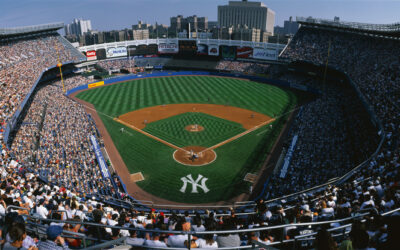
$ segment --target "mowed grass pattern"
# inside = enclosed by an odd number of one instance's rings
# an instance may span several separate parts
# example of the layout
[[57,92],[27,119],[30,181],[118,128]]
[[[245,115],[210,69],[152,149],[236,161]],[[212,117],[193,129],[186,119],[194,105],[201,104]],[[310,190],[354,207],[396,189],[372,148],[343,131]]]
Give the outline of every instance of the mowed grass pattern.
[[[216,144],[232,137],[246,130],[240,124],[202,113],[189,112],[158,121],[148,124],[144,130],[149,133],[167,141],[177,146],[182,147],[194,145],[199,146],[210,147]],[[192,132],[185,130],[185,127],[193,124],[198,124],[204,127],[204,130],[200,132]]]
[[274,86],[239,79],[218,77],[198,76],[177,76],[175,77],[146,78],[130,82],[126,82],[103,87],[86,91],[77,95],[77,97],[93,104],[97,110],[113,117],[135,110],[156,105],[182,103],[209,103],[234,106],[251,110],[271,116],[278,114],[286,107],[290,93]]
[[[256,174],[278,136],[287,116],[275,121],[271,130],[268,125],[258,129],[247,135],[220,147],[215,150],[218,158],[214,163],[200,167],[194,167],[184,166],[174,161],[172,157],[174,150],[167,146],[125,126],[126,133],[120,133],[119,129],[124,126],[111,118],[137,109],[164,104],[187,103],[209,103],[208,99],[215,104],[230,105],[255,111],[271,116],[278,116],[291,110],[297,104],[297,96],[292,92],[270,85],[237,79],[199,76],[178,76],[180,77],[149,78],[116,84],[86,91],[77,95],[77,97],[93,104],[96,108],[126,165],[131,173],[142,172],[146,180],[136,183],[144,190],[156,196],[173,201],[188,203],[207,203],[228,200],[248,190],[249,184],[242,179],[248,172]],[[195,179],[200,174],[208,178],[206,184],[210,191],[206,194],[200,188],[198,193],[191,193],[190,183],[185,193],[179,191],[182,186],[181,178],[189,174]],[[181,121],[175,125],[181,129]]]

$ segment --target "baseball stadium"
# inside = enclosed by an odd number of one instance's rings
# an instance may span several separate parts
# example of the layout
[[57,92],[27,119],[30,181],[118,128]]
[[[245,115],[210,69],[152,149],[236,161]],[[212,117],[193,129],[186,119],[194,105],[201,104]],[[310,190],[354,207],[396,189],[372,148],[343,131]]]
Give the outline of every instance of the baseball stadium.
[[[398,234],[400,223],[400,75],[400,24],[368,24],[297,16],[298,30],[284,43],[246,41],[241,39],[203,38],[187,35],[96,43],[88,45],[74,43],[58,32],[66,26],[62,22],[10,28],[0,28],[0,223],[3,249],[165,249],[188,248],[255,249],[397,249],[399,244]],[[244,0],[242,4],[255,4]]]

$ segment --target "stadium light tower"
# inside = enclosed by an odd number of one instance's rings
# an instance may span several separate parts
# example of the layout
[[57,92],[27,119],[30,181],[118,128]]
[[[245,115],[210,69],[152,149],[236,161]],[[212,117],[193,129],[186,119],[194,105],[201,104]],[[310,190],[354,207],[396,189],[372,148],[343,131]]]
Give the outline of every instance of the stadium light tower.
[[64,95],[66,92],[65,93],[65,88],[63,79],[62,70],[62,63],[60,62],[59,49],[57,45],[56,47],[57,54],[58,56],[58,60],[57,67],[58,67],[60,71],[60,74],[62,85]]

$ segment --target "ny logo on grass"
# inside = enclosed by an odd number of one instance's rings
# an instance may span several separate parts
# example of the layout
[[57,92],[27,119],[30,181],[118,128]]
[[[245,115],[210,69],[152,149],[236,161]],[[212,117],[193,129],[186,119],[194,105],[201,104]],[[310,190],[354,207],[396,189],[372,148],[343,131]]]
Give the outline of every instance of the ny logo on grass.
[[[192,185],[192,189],[191,193],[198,193],[197,188],[200,187],[204,192],[205,193],[209,192],[209,190],[205,184],[208,179],[209,178],[203,177],[200,173],[195,181],[191,175],[192,174],[190,174],[186,176],[181,178],[183,185],[181,189],[180,188],[180,192],[185,193],[187,185],[187,183],[193,184]],[[201,184],[202,185],[198,184],[201,180]]]

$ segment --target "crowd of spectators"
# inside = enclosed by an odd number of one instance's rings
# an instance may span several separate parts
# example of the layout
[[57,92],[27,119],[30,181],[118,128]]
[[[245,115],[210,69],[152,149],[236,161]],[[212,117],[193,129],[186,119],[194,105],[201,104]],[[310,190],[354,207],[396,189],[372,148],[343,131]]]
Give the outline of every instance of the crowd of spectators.
[[[175,235],[171,231],[203,231],[245,229],[255,229],[267,226],[288,224],[286,228],[270,229],[246,233],[192,235],[191,247],[234,247],[251,244],[252,239],[268,244],[317,232],[315,241],[310,239],[296,243],[296,248],[339,249],[396,249],[400,239],[395,237],[400,225],[398,214],[389,218],[379,215],[400,207],[400,154],[398,144],[399,112],[387,96],[399,86],[399,52],[394,50],[396,43],[375,38],[302,28],[285,53],[295,59],[304,59],[318,63],[324,60],[325,42],[333,39],[332,50],[332,65],[346,71],[364,94],[383,123],[386,134],[386,140],[382,151],[365,166],[356,171],[350,179],[340,186],[328,186],[318,191],[309,192],[270,203],[260,200],[250,215],[242,215],[233,209],[223,212],[207,211],[181,214],[173,211],[165,212],[154,210],[144,212],[133,206],[129,208],[109,204],[104,197],[118,191],[113,189],[113,185],[102,178],[90,145],[89,136],[98,134],[92,120],[85,112],[84,108],[63,95],[60,81],[49,82],[38,89],[15,137],[12,147],[9,151],[0,137],[0,215],[5,221],[1,231],[2,241],[5,249],[63,249],[81,247],[84,242],[66,235],[66,231],[90,237],[92,244],[127,237],[127,244],[154,247],[187,247],[188,235]],[[287,182],[275,183],[282,191],[273,193],[274,197],[287,192],[293,192],[344,173],[361,160],[369,155],[376,145],[377,138],[365,138],[370,130],[359,113],[348,111],[361,108],[352,93],[343,93],[343,89],[336,86],[326,86],[322,97],[304,106],[296,120],[292,132],[299,135],[298,148],[293,157],[293,170],[289,169]],[[300,226],[295,223],[320,222],[360,215],[367,210],[368,214],[361,219],[310,226]],[[73,77],[64,81],[67,89],[80,85],[85,82],[85,78]],[[337,228],[344,225],[349,237],[335,237],[327,229]],[[44,238],[32,229],[32,222],[42,224],[48,237]],[[34,215],[42,219],[56,219],[54,223],[28,219],[28,215]],[[145,233],[139,229],[168,230],[168,234],[159,232]],[[365,58],[358,68],[353,67],[359,58]],[[116,226],[121,228],[105,228],[100,225]],[[88,221],[99,225],[83,225]],[[311,178],[319,178],[318,182]],[[352,46],[355,40],[357,46]]]
[[[18,131],[13,141],[12,150],[16,158],[20,164],[30,167],[33,171],[54,184],[65,187],[76,193],[112,195],[117,192],[110,181],[110,179],[103,179],[98,166],[96,160],[89,137],[91,135],[98,136],[95,124],[91,117],[87,114],[82,106],[63,95],[61,81],[57,80],[40,87],[36,94]],[[66,89],[86,83],[86,79],[80,76],[67,78],[64,82]]]
[[125,58],[121,59],[105,60],[104,60],[97,63],[100,67],[106,69],[107,71],[109,70],[113,70],[128,69],[132,67],[133,68],[135,64],[135,60],[133,58],[127,59],[129,58]]
[[271,182],[268,189],[268,197],[276,197],[304,190],[324,183],[333,178],[342,176],[356,166],[366,160],[376,149],[378,145],[378,130],[374,128],[369,119],[369,115],[356,94],[349,86],[343,86],[339,83],[332,83],[321,84],[320,80],[289,73],[282,76],[281,79],[298,84],[304,84],[322,92],[320,97],[302,106],[294,119],[285,147],[287,150],[294,136],[298,138],[295,145],[294,151],[289,153],[292,155],[289,167],[283,175],[279,172],[270,178]]
[[248,62],[234,61],[222,60],[220,61],[219,61],[216,67],[217,70],[235,72],[249,74],[265,74],[269,68],[271,66],[267,64],[255,63]]
[[58,61],[65,62],[74,61],[79,59],[69,49],[65,49],[64,44],[57,38],[58,34],[46,35],[39,35],[35,37],[24,39],[9,40],[0,42],[0,123],[4,126],[21,103],[24,98],[40,75],[42,71],[49,67],[57,65]]

